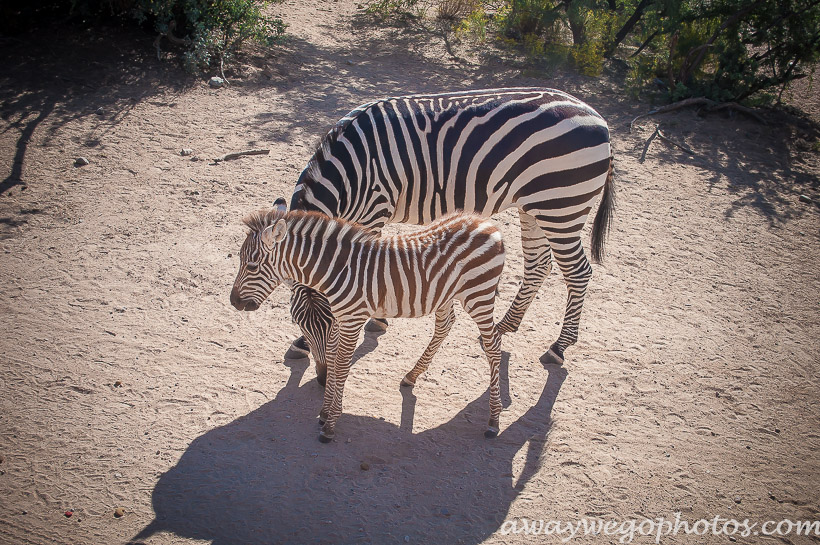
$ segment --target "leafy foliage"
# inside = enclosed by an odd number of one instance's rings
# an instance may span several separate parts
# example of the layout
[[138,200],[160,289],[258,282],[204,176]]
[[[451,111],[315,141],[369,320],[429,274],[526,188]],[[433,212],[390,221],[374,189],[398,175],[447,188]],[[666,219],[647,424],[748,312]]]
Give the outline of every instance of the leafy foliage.
[[264,15],[265,6],[282,0],[6,0],[0,12],[3,18],[1,30],[8,28],[18,31],[28,26],[35,25],[47,18],[71,19],[89,24],[112,18],[134,22],[151,28],[175,45],[184,47],[184,58],[187,66],[195,71],[229,59],[245,42],[252,41],[268,44],[284,35],[285,25],[280,19]]
[[[664,91],[672,101],[701,95],[716,101],[764,101],[772,99],[795,79],[807,76],[820,58],[820,0],[440,0],[439,14],[449,19],[461,19],[453,24],[457,36],[483,42],[490,37],[506,44],[516,44],[537,63],[549,69],[572,64],[582,75],[597,76],[602,72],[607,58],[620,57],[629,63],[629,85],[635,94],[648,87]],[[414,8],[419,0],[374,0],[368,8],[384,15]]]

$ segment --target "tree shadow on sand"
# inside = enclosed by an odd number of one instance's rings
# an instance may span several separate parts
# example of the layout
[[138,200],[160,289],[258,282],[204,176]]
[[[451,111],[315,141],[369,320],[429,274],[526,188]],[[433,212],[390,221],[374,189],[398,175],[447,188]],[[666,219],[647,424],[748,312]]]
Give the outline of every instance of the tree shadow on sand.
[[[316,413],[321,403],[322,390],[313,379],[299,386],[309,360],[291,361],[292,375],[274,399],[249,414],[196,438],[174,467],[160,477],[151,497],[156,518],[133,539],[140,542],[159,532],[171,532],[179,536],[212,541],[215,545],[293,543],[385,543],[409,541],[413,543],[481,543],[501,526],[513,501],[539,468],[551,422],[551,410],[567,373],[562,367],[547,366],[547,380],[537,402],[492,441],[482,437],[488,409],[488,393],[471,402],[449,421],[435,428],[413,433],[415,398],[411,390],[403,390],[402,418],[399,426],[380,419],[344,414],[339,423],[341,438],[326,446],[317,441]],[[514,476],[513,457],[524,447],[524,468]]]

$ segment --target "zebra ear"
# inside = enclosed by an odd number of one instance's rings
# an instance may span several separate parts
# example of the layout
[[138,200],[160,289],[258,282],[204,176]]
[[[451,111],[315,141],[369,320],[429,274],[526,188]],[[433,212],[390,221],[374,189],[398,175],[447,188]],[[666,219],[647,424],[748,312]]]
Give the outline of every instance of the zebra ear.
[[261,234],[261,241],[266,248],[271,249],[273,245],[280,242],[285,238],[287,230],[286,220],[280,218],[274,225],[265,227]]
[[281,197],[276,199],[273,206],[274,210],[278,212],[285,213],[287,212],[287,206],[286,202],[284,198]]
[[274,243],[273,226],[268,226],[260,233],[260,238],[263,244],[267,249],[271,249]]
[[273,227],[272,238],[275,243],[281,242],[285,238],[287,231],[287,227],[285,219],[279,219]]

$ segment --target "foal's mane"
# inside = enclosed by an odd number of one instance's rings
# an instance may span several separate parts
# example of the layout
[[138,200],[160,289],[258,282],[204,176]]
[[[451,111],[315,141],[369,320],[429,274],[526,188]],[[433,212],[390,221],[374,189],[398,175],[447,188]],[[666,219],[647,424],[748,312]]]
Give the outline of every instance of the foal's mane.
[[243,223],[254,233],[260,233],[266,228],[275,224],[278,220],[283,218],[287,221],[289,233],[298,234],[309,234],[315,231],[316,226],[325,227],[334,224],[347,228],[342,240],[353,242],[371,241],[380,238],[377,234],[359,224],[339,218],[331,218],[319,212],[295,210],[284,214],[280,211],[274,210],[260,210],[249,214],[243,219]]

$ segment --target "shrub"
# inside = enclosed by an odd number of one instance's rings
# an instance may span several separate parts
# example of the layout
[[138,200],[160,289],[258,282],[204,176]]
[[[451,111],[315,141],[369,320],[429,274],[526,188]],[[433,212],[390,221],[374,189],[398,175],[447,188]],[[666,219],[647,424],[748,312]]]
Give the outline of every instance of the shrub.
[[6,0],[0,3],[0,30],[23,31],[27,27],[49,20],[73,20],[88,24],[94,24],[106,19],[116,19],[136,22],[165,36],[176,45],[185,47],[184,57],[189,68],[196,70],[204,68],[218,61],[226,60],[247,41],[269,43],[284,35],[285,25],[280,19],[267,16],[262,12],[268,4],[282,0]]

